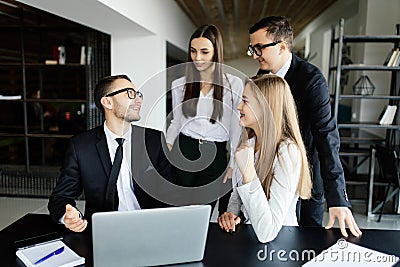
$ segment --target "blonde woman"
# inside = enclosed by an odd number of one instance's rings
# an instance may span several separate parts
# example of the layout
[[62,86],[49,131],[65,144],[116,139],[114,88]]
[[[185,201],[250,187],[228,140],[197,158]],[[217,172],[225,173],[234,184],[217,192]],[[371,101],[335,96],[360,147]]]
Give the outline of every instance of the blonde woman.
[[242,212],[245,218],[245,223],[251,223],[259,241],[264,243],[275,239],[283,225],[297,226],[296,205],[298,198],[307,199],[311,196],[312,183],[305,149],[300,132],[295,104],[289,87],[285,80],[278,76],[268,74],[247,80],[242,99],[238,107],[240,114],[240,122],[246,129],[242,136],[235,154],[235,166],[233,174],[234,189],[226,212],[218,218],[219,226],[226,231],[235,230],[235,225],[240,222],[240,213]]

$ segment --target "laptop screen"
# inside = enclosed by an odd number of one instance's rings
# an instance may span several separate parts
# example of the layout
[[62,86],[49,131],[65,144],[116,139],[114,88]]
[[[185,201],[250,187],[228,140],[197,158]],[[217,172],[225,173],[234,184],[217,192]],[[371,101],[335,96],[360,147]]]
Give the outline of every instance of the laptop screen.
[[104,212],[96,213],[92,216],[93,253],[94,266],[137,266],[160,265],[199,261],[203,259],[211,210],[211,206],[207,205],[197,205],[195,206],[189,206],[127,211]]

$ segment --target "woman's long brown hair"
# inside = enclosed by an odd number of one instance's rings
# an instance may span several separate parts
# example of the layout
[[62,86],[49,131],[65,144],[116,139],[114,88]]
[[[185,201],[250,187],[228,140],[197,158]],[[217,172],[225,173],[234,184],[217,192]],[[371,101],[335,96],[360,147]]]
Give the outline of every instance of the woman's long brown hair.
[[221,119],[223,114],[223,72],[222,68],[223,58],[223,47],[222,38],[220,32],[216,26],[211,24],[205,24],[207,25],[200,26],[192,35],[189,42],[188,56],[188,60],[189,63],[186,68],[186,80],[184,88],[184,96],[182,106],[182,112],[185,117],[192,117],[196,116],[198,99],[200,95],[201,86],[200,75],[194,64],[190,54],[191,42],[193,39],[203,37],[209,39],[213,45],[214,51],[213,62],[217,63],[215,66],[214,75],[212,84],[214,88],[213,97],[213,111],[210,120],[210,122],[214,124],[217,119]]

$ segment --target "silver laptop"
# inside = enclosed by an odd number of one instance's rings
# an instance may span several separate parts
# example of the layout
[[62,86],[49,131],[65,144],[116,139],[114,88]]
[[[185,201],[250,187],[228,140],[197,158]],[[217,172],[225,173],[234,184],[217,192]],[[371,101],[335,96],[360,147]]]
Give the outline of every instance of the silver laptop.
[[105,212],[95,213],[92,217],[93,251],[94,267],[109,266],[150,266],[200,261],[203,259],[210,217],[211,205],[197,205],[191,206],[151,209],[133,211],[115,212]]

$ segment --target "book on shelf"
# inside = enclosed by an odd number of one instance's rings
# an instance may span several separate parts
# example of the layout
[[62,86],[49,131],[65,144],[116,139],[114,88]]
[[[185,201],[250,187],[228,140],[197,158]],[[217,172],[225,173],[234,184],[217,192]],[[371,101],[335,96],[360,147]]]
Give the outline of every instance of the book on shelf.
[[18,100],[22,98],[21,95],[14,95],[10,96],[0,95],[0,100]]
[[389,60],[387,64],[388,68],[389,67],[397,66],[395,64],[400,52],[399,53],[399,48],[398,48],[394,50],[393,51]]
[[86,63],[86,48],[85,46],[81,46],[81,49],[80,62],[81,65],[85,65]]
[[395,105],[386,105],[381,114],[379,118],[379,124],[382,125],[390,125],[392,124],[397,110],[397,106]]
[[87,58],[86,63],[87,65],[91,65],[93,60],[92,61],[93,52],[92,54],[93,50],[91,46],[88,46],[87,49]]
[[45,64],[48,65],[54,65],[58,64],[58,61],[56,60],[45,60]]
[[392,66],[395,67],[396,67],[400,66],[400,51],[397,51],[397,53],[396,57],[393,62]]
[[16,252],[16,256],[28,267],[32,266],[52,267],[54,266],[61,267],[70,267],[80,265],[85,263],[85,258],[78,255],[62,241],[58,239],[59,240],[55,240],[30,246],[23,248],[18,249]]
[[383,64],[384,66],[388,66],[388,64],[393,54],[394,50],[395,49],[391,49],[388,54]]

